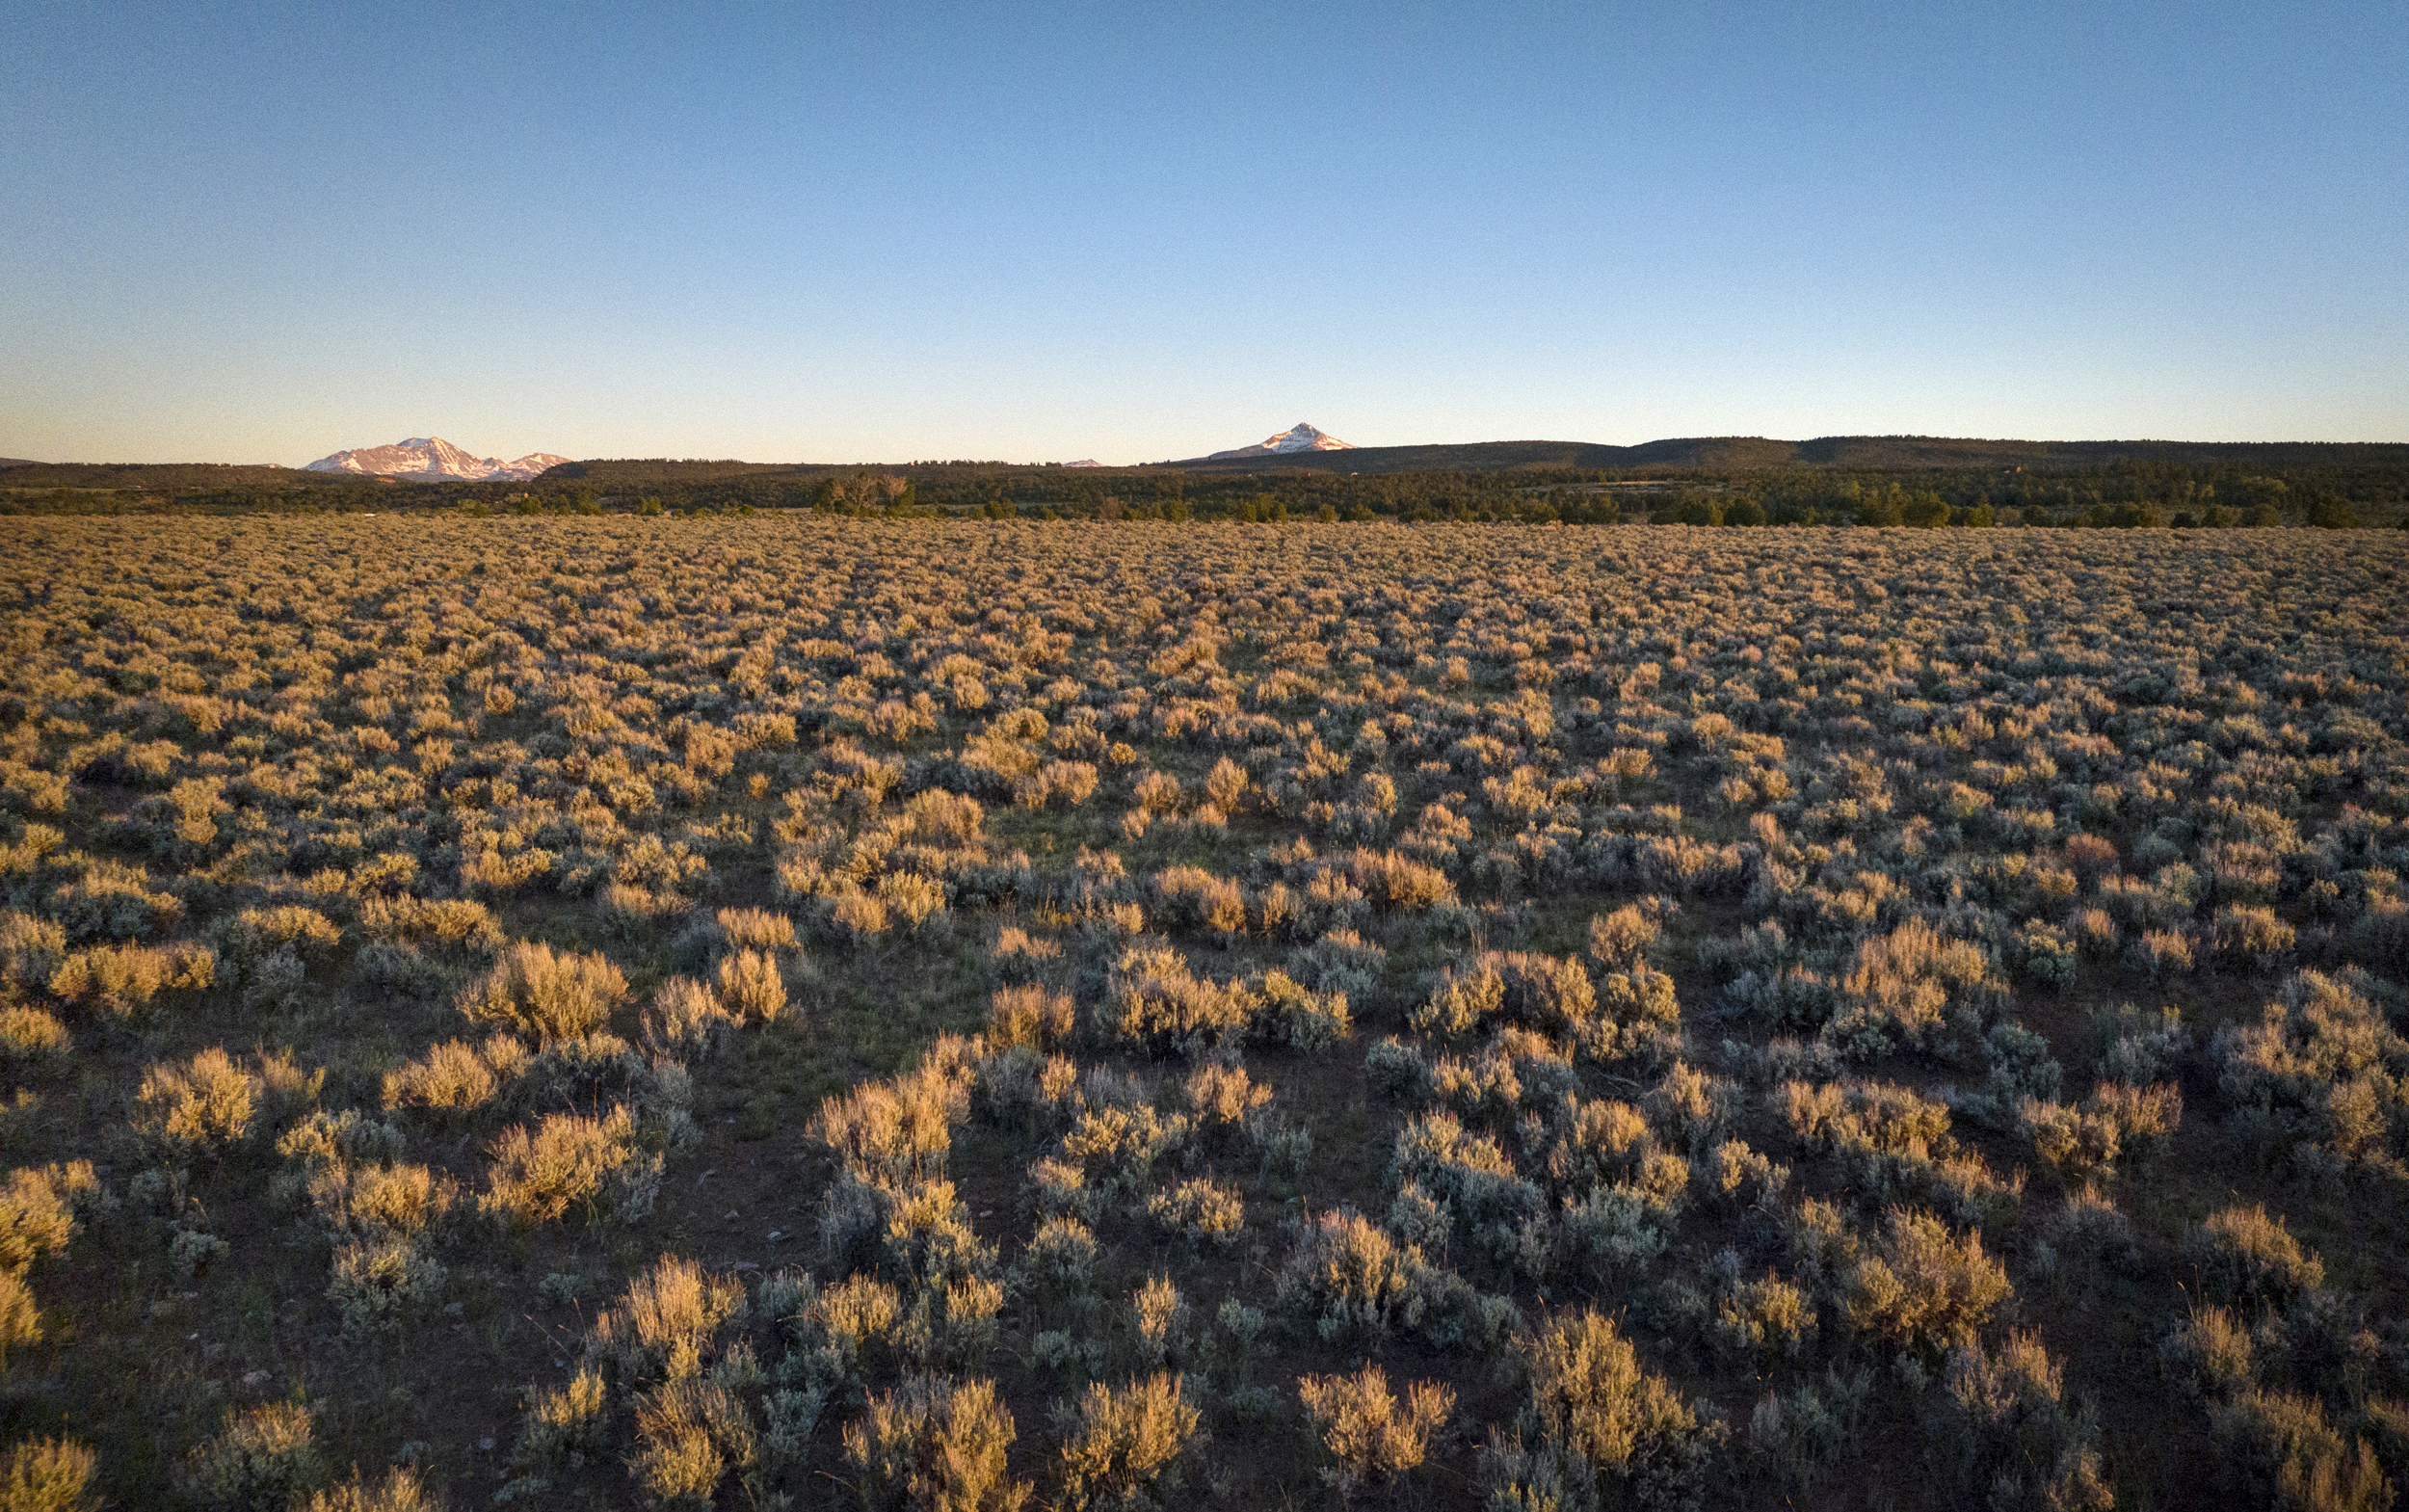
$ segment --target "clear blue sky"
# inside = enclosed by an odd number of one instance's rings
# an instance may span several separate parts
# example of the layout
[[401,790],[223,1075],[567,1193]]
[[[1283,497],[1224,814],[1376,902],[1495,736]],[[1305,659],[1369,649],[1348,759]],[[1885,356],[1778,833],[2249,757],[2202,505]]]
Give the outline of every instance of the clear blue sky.
[[15,0],[0,42],[0,454],[60,460],[287,462],[432,431],[485,455],[1148,461],[1243,444],[1304,418],[1358,444],[1752,434],[2409,440],[2409,5],[1448,6],[657,6],[59,4]]

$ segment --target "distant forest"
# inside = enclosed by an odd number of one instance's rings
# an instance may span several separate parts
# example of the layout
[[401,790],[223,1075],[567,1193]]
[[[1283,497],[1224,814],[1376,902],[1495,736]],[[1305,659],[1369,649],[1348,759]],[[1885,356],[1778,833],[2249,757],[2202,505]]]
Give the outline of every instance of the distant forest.
[[2409,524],[2409,446],[1971,442],[1913,438],[1859,438],[1809,442],[1739,440],[1658,442],[1631,449],[1524,441],[1464,447],[1369,448],[1294,458],[1091,468],[949,461],[858,466],[664,461],[596,461],[562,464],[530,483],[406,483],[261,466],[45,464],[0,465],[0,514],[252,514],[447,510],[466,515],[733,514],[794,510],[864,517],[1281,521],[1456,521],[1583,525],[1628,523],[2093,527],[2398,526]]

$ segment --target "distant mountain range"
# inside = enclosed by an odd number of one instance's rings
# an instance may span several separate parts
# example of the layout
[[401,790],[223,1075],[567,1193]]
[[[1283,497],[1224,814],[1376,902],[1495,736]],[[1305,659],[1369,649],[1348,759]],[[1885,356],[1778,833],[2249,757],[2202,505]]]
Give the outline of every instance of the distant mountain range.
[[526,481],[569,459],[550,453],[532,453],[514,461],[475,457],[438,437],[408,438],[395,444],[341,451],[305,464],[306,471],[346,473],[419,481]]
[[1288,431],[1278,434],[1256,445],[1209,454],[1205,461],[1220,461],[1359,449],[1319,430],[1309,423],[1300,421]]
[[1787,466],[1861,469],[1999,467],[2060,468],[2103,465],[2122,460],[2274,467],[2344,464],[2396,464],[2409,448],[2399,443],[2209,442],[2149,440],[2040,441],[1893,436],[1827,437],[1800,441],[1747,437],[1661,439],[1630,446],[1547,440],[1281,451],[1253,447],[1158,464],[1211,473],[1292,468],[1368,473],[1442,470],[1487,471],[1522,468],[1641,469],[1673,468],[1726,472]]
[[[2307,467],[2409,467],[2409,442],[2209,442],[2148,440],[2043,441],[1893,436],[1835,437],[1797,441],[1757,438],[1673,438],[1628,446],[1547,440],[1406,446],[1351,446],[1304,424],[1259,444],[1198,458],[1128,467],[1100,465],[1088,459],[1061,465],[1113,472],[1175,469],[1209,474],[1299,468],[1370,474],[1398,472],[1598,469],[1663,475],[1741,473],[1783,466],[1864,471],[1980,468],[2063,470],[2133,461],[2273,472]],[[56,490],[169,493],[355,487],[363,483],[538,482],[539,487],[575,483],[612,494],[659,483],[692,484],[742,477],[779,476],[809,480],[865,470],[910,471],[914,464],[600,459],[574,461],[538,452],[513,462],[476,458],[434,437],[336,454],[299,469],[265,464],[52,463],[0,458],[0,492]]]

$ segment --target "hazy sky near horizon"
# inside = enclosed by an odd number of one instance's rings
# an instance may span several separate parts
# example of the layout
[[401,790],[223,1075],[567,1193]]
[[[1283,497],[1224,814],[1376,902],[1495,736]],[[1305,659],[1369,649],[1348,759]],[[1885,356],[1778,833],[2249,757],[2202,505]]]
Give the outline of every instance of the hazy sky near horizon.
[[2409,442],[2409,6],[2369,5],[672,6],[18,4],[0,54],[0,454],[44,460],[284,462],[432,432],[482,455],[1159,461],[1251,442],[1302,418],[1357,444],[1855,434]]

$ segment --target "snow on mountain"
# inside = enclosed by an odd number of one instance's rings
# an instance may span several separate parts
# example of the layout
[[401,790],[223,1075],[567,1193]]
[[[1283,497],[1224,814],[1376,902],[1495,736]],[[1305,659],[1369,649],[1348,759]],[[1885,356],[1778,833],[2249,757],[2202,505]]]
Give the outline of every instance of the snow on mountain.
[[1269,454],[1290,454],[1316,451],[1354,449],[1352,445],[1318,430],[1309,423],[1300,422],[1288,431],[1276,435],[1256,445],[1209,454],[1206,460],[1233,459]]
[[1100,467],[1105,464],[1092,459],[1085,459],[1061,464],[1067,467]]
[[304,470],[350,473],[419,481],[525,481],[569,459],[551,453],[532,453],[508,463],[494,458],[477,458],[437,437],[410,438],[394,444],[340,451],[305,464]]

